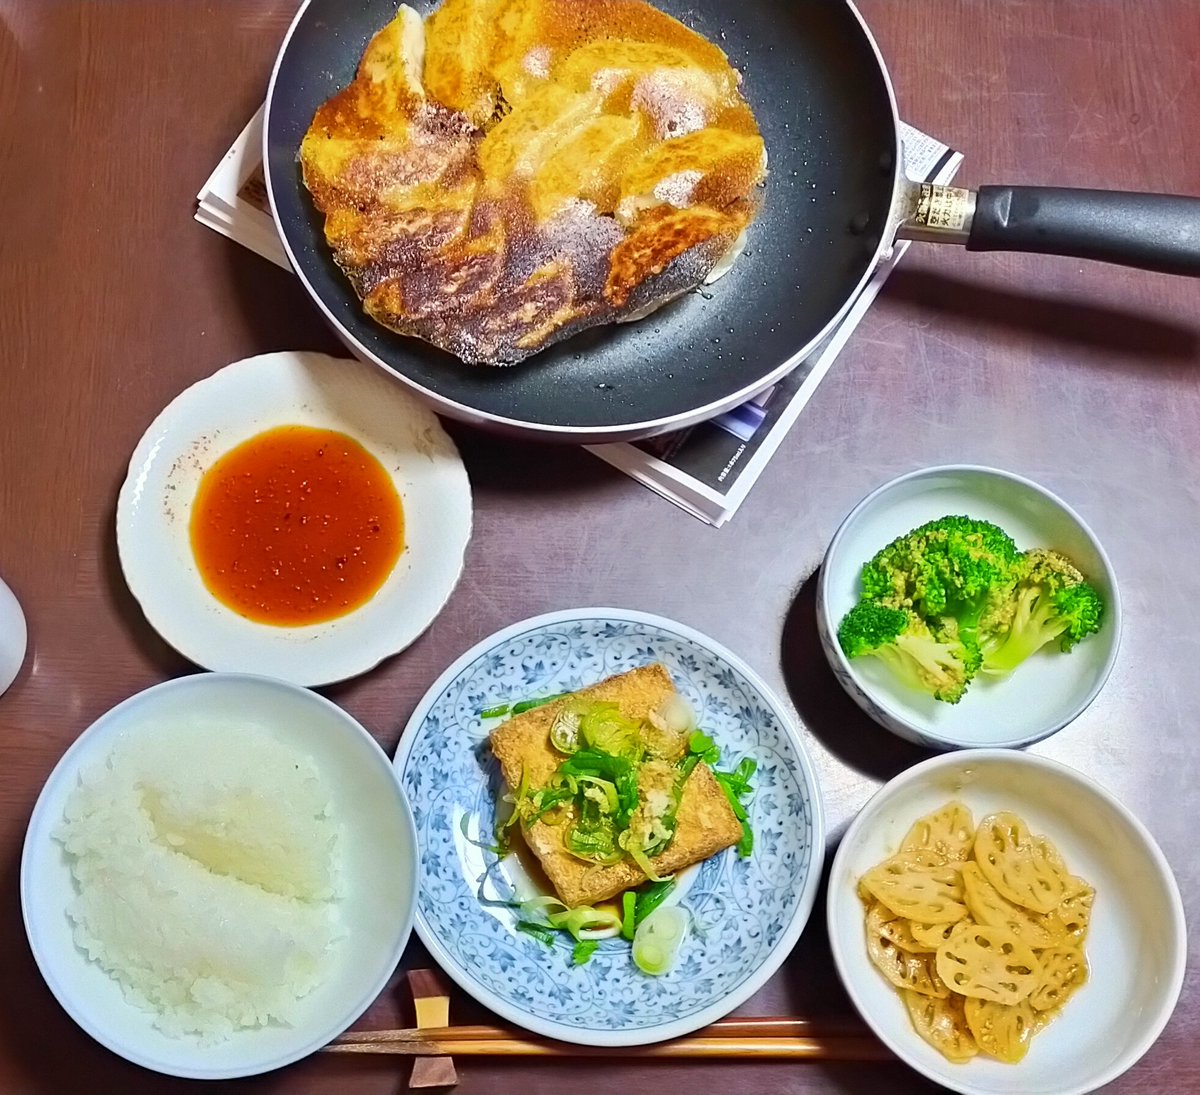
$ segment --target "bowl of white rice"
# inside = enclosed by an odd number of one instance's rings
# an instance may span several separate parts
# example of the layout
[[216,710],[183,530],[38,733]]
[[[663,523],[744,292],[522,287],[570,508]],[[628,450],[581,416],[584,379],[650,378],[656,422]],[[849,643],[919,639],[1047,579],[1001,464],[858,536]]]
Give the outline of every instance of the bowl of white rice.
[[103,715],[77,739],[47,779],[28,826],[21,868],[21,905],[31,949],[47,984],[69,1015],[96,1040],[130,1061],[165,1074],[202,1079],[225,1079],[271,1071],[313,1053],[352,1025],[381,992],[394,971],[412,930],[417,856],[414,821],[385,753],[363,727],[335,704],[305,689],[263,677],[212,673],[172,680],[135,695]]

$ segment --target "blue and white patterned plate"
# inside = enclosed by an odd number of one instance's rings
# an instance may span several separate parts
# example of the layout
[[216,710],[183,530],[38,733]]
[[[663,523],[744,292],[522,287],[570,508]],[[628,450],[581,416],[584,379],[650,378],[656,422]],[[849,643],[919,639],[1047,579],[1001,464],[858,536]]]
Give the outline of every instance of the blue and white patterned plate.
[[[763,682],[737,656],[691,628],[663,618],[626,610],[599,608],[556,612],[514,624],[475,646],[446,671],[421,701],[402,737],[394,764],[417,823],[420,879],[416,924],[419,936],[444,969],[473,997],[511,1021],[549,1037],[590,1045],[633,1045],[673,1038],[707,1025],[737,1007],[767,981],[794,946],[813,907],[824,851],[823,815],[814,773],[793,722]],[[513,875],[489,850],[497,797],[503,792],[502,778],[486,742],[495,724],[479,717],[484,708],[584,687],[617,673],[656,661],[663,662],[699,716],[700,725],[721,745],[724,768],[749,755],[758,763],[750,809],[755,838],[753,855],[742,861],[731,848],[695,869],[682,900],[696,924],[672,973],[656,978],[639,973],[623,940],[604,941],[588,964],[573,968],[568,938],[550,948],[515,929],[515,911],[485,902],[513,896]]]

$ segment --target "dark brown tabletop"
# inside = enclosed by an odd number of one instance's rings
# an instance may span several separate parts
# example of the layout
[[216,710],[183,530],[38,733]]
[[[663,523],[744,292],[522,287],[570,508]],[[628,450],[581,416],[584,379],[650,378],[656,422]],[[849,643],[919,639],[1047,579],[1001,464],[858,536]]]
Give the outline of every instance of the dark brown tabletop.
[[[1195,282],[1052,258],[986,255],[915,245],[731,525],[707,528],[579,449],[520,446],[452,425],[475,489],[475,531],[458,591],[428,632],[406,652],[356,681],[327,690],[391,750],[418,698],[450,661],[493,630],[539,611],[608,603],[662,613],[707,632],[744,657],[795,706],[820,775],[833,841],[879,783],[925,755],[870,724],[841,692],[818,650],[812,576],[838,520],[866,491],[895,474],[932,463],[979,462],[1022,472],[1063,495],[1090,522],[1114,559],[1127,614],[1120,658],[1107,687],[1083,717],[1034,751],[1084,769],[1147,823],[1175,869],[1189,914],[1200,921],[1197,607],[1200,603],[1200,286]],[[113,535],[114,504],[131,449],[155,414],[184,387],[238,358],[280,348],[338,349],[293,277],[192,221],[195,193],[259,102],[295,1],[0,0],[0,570],[27,610],[31,650],[17,682],[0,700],[0,841],[5,879],[0,927],[0,1092],[175,1092],[191,1085],[146,1073],[103,1050],[71,1022],[43,984],[25,942],[18,901],[18,865],[25,824],[42,783],[64,750],[91,721],[132,692],[194,669],[148,628],[122,580]],[[861,1],[891,68],[903,117],[965,151],[965,183],[1027,182],[1200,193],[1200,7],[1191,0],[1007,0],[984,3]],[[858,1092],[932,1090],[899,1063],[869,1065],[604,1063],[605,1091]],[[796,951],[742,1014],[844,1016],[852,1009],[835,979],[819,906]],[[1200,981],[1192,969],[1164,1036],[1112,1092],[1200,1091]],[[394,1093],[404,1087],[406,1063],[316,1058],[225,1091]],[[589,1063],[506,1064],[460,1060],[461,1092],[559,1092],[599,1080]],[[376,1026],[411,1023],[399,975],[363,1021]],[[482,1009],[456,994],[454,1019],[487,1021]],[[430,963],[414,940],[404,965]]]

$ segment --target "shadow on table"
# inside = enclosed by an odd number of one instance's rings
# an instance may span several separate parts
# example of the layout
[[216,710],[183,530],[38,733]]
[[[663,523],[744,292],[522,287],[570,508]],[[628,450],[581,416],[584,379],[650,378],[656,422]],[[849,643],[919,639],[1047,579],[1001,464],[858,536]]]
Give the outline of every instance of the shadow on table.
[[1194,362],[1200,351],[1200,328],[1192,324],[1174,323],[1133,310],[1048,295],[1022,292],[990,283],[969,281],[925,268],[902,265],[888,279],[886,293],[890,302],[918,305],[923,313],[959,318],[981,325],[1032,333],[1048,341],[1113,353],[1136,355],[1149,361]]
[[252,336],[248,342],[260,353],[288,350],[306,350],[344,356],[349,353],[328,325],[296,276],[246,248],[230,243],[224,249],[229,283],[243,323]]
[[839,760],[858,771],[880,780],[886,780],[929,756],[929,752],[896,736],[871,720],[846,694],[830,669],[820,642],[816,622],[816,588],[819,571],[814,571],[800,588],[785,618],[781,646],[781,665],[786,686],[806,729],[813,733]]
[[503,495],[527,495],[568,494],[575,491],[595,489],[605,484],[615,487],[624,485],[624,477],[614,469],[577,445],[517,441],[496,436],[460,423],[444,422],[459,448],[475,489]]

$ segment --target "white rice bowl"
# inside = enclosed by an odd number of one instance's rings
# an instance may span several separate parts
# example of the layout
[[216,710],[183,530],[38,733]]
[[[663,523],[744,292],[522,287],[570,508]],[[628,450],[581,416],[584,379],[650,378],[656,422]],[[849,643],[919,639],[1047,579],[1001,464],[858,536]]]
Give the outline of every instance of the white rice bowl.
[[206,1044],[228,1036],[237,1028],[292,1022],[296,1003],[329,975],[330,950],[340,931],[335,882],[336,823],[327,791],[311,758],[262,730],[213,725],[203,737],[178,735],[165,725],[143,727],[125,739],[103,763],[84,769],[53,835],[66,848],[79,893],[67,908],[77,946],[118,980],[129,1001],[150,1011],[156,1027],[171,1035],[197,1034]]
[[234,674],[199,674],[158,685],[127,700],[98,719],[68,750],[44,786],[27,830],[21,869],[22,909],[31,949],[47,984],[72,1019],[102,1044],[137,1064],[171,1075],[221,1080],[268,1071],[307,1056],[348,1028],[384,989],[410,936],[415,894],[416,841],[412,818],[387,758],[372,737],[347,714],[315,693],[275,680]]

